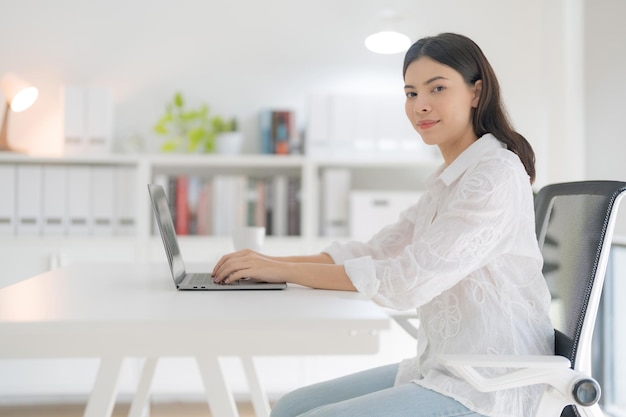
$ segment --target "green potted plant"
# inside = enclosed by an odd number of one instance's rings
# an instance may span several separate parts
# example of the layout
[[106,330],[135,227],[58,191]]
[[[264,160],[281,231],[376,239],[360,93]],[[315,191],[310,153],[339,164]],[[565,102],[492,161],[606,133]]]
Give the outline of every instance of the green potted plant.
[[174,152],[178,151],[189,152],[216,152],[216,139],[224,133],[237,131],[237,122],[235,118],[226,120],[219,116],[210,116],[209,108],[205,103],[196,109],[187,109],[182,94],[178,91],[166,106],[166,112],[157,122],[153,128],[154,132],[166,138],[160,149],[165,152]]
[[214,144],[214,148],[217,153],[224,154],[236,154],[240,153],[243,141],[243,136],[239,130],[236,119],[224,120],[218,116],[213,119],[213,129],[215,133]]

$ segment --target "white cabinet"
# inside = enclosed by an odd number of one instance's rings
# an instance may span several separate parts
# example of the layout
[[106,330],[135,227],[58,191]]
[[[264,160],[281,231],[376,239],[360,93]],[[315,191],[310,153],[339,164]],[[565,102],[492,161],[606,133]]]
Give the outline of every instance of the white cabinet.
[[1,261],[0,288],[54,268],[77,263],[87,262],[91,263],[112,262],[131,263],[141,258],[141,246],[136,243],[135,239],[111,238],[50,238],[18,237],[13,239],[2,237],[0,241]]
[[[347,235],[324,236],[322,224],[324,198],[329,195],[322,185],[326,170],[347,170],[350,188],[334,196],[346,207],[349,203],[351,189],[372,193],[377,190],[418,192],[423,188],[425,178],[439,165],[441,161],[314,159],[298,156],[256,155],[225,156],[219,155],[113,155],[94,157],[37,158],[11,154],[0,154],[0,187],[7,195],[0,195],[0,223],[6,214],[20,215],[11,209],[16,206],[21,189],[15,182],[18,167],[44,168],[39,172],[53,172],[60,179],[82,172],[76,181],[54,185],[47,176],[41,182],[47,188],[42,190],[41,207],[31,207],[44,225],[48,214],[45,199],[54,198],[55,192],[61,195],[54,206],[54,214],[64,213],[69,228],[62,232],[47,233],[44,227],[38,235],[22,235],[12,222],[0,224],[0,288],[55,267],[82,262],[166,262],[160,238],[154,234],[152,215],[146,184],[165,178],[194,175],[203,178],[215,178],[219,176],[236,176],[246,178],[297,178],[299,185],[298,194],[298,235],[267,236],[263,249],[268,254],[285,255],[317,253],[334,240],[347,240]],[[374,358],[265,358],[258,361],[260,373],[270,392],[280,392],[302,384],[333,376],[340,370],[346,372],[401,359],[415,351],[411,341],[404,340],[407,336],[397,326],[388,334],[383,336],[382,352]],[[0,361],[0,400],[23,395],[27,396],[84,394],[87,390],[84,386],[93,380],[94,367],[93,360],[71,361]],[[154,390],[158,393],[184,396],[181,392],[192,394],[199,391],[199,382],[193,366],[185,359],[164,360],[156,376]],[[194,263],[206,263],[233,249],[228,235],[210,235],[180,236],[181,251],[192,270]],[[238,361],[225,358],[225,364],[233,375],[235,391],[246,391],[246,385],[241,381]],[[138,363],[131,361],[122,391],[132,389]],[[103,218],[110,217],[112,230],[106,231],[107,223],[102,221],[97,233],[93,233],[94,212]],[[47,378],[61,369],[66,369],[64,379]],[[274,370],[285,365],[289,370],[289,378]],[[70,197],[71,189],[82,185],[84,190]],[[108,195],[115,200],[113,204],[105,204],[102,195]],[[72,207],[58,208],[71,200]],[[86,217],[86,223],[80,223],[80,213]],[[78,222],[76,230],[72,230],[72,221]],[[14,374],[20,374],[19,380],[11,379]],[[91,176],[95,170],[98,174],[95,181]],[[407,347],[401,353],[397,346]]]

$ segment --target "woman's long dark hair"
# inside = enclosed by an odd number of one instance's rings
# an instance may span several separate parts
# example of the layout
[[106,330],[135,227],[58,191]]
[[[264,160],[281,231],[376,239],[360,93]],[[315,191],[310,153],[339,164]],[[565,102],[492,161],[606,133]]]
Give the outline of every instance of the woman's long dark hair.
[[473,110],[472,123],[475,135],[479,138],[485,134],[490,133],[507,145],[508,149],[518,155],[526,170],[532,183],[535,178],[535,156],[532,147],[524,137],[513,129],[501,100],[499,83],[491,66],[479,46],[469,38],[458,34],[450,33],[443,33],[437,36],[423,38],[419,40],[410,47],[405,56],[403,68],[403,78],[410,63],[421,57],[426,56],[459,72],[469,86],[473,86],[477,80],[482,80],[482,88],[477,108]]

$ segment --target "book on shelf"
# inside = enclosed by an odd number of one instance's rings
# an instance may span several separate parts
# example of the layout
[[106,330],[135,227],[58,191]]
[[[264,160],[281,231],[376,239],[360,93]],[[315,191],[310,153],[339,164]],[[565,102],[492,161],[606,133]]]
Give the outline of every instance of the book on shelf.
[[155,175],[153,182],[168,185],[167,192],[177,234],[182,235],[197,235],[230,236],[234,228],[242,226],[262,226],[266,228],[267,235],[274,236],[300,235],[300,191],[301,183],[300,178],[283,175],[261,176],[249,176],[241,174],[223,174],[207,177],[188,175],[161,175]]
[[289,177],[287,187],[287,217],[288,221],[287,228],[287,236],[297,236],[301,235],[300,219],[301,205],[301,191],[299,178]]
[[234,228],[245,224],[247,207],[245,207],[245,198],[247,183],[247,177],[243,175],[216,175],[211,180],[213,183],[212,191],[213,217],[212,216],[213,235],[220,236],[229,236]]
[[174,200],[175,198],[175,211],[176,215],[175,230],[178,235],[187,235],[189,232],[188,187],[188,176],[182,175],[177,177],[176,176]]
[[265,109],[260,112],[259,120],[261,144],[260,149],[262,154],[274,154],[283,155],[301,153],[301,148],[300,139],[296,123],[295,113],[290,110],[285,110]]
[[287,198],[288,180],[285,175],[277,175],[273,177],[272,186],[273,209],[272,214],[272,228],[270,234],[278,236],[287,236],[287,228],[288,220],[287,216],[288,212]]
[[212,229],[211,220],[213,211],[211,202],[212,198],[212,185],[210,181],[199,180],[200,185],[196,202],[197,206],[196,211],[196,223],[197,225],[196,234],[201,235],[208,235],[212,233]]

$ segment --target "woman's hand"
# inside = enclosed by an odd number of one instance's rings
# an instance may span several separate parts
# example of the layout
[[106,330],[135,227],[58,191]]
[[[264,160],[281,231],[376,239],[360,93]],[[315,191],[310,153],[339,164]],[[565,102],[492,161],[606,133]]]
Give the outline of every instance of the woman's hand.
[[252,278],[270,282],[286,282],[293,283],[314,288],[352,291],[356,290],[346,273],[343,265],[335,265],[330,257],[326,254],[298,257],[271,257],[251,250],[247,249],[224,255],[215,266],[212,273],[216,282],[230,283],[243,278]]
[[286,271],[288,263],[283,261],[279,261],[249,249],[240,250],[223,256],[215,266],[212,273],[216,282],[230,283],[243,278],[253,278],[269,282],[283,282],[287,281]]

